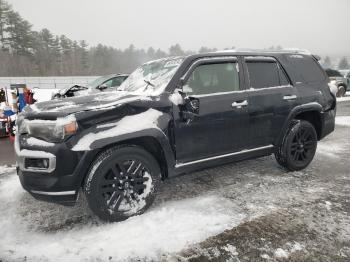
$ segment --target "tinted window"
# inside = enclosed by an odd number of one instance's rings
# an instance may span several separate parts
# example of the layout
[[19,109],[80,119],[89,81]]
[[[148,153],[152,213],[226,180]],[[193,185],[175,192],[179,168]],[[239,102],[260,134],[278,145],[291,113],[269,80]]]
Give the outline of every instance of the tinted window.
[[298,72],[300,76],[300,78],[295,80],[299,82],[319,82],[325,79],[325,76],[323,71],[318,64],[316,60],[311,57],[298,54],[294,55],[287,55],[288,59],[294,66]]
[[190,94],[207,94],[221,92],[226,92],[235,91],[239,90],[239,77],[237,69],[237,63],[231,62],[226,63],[208,64],[197,66],[187,81],[186,85],[184,87],[184,91]]
[[113,79],[111,79],[107,81],[102,84],[105,85],[109,88],[113,86],[112,85]]
[[246,62],[248,70],[250,83],[250,87],[255,88],[263,88],[280,86],[284,85],[288,85],[289,83],[283,71],[279,67],[277,63],[273,61],[261,61],[253,60],[251,61],[247,60]]
[[125,78],[124,76],[120,76],[118,77],[117,77],[113,79],[113,82],[111,87],[119,87],[121,85]]

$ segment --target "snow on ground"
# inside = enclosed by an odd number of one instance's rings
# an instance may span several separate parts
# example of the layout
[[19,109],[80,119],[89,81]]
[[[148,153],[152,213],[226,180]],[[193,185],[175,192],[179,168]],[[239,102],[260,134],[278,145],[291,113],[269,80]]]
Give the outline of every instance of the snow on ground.
[[350,101],[350,92],[347,92],[345,96],[343,97],[339,97],[337,98],[337,102],[339,102]]
[[78,207],[71,208],[63,207],[35,200],[21,188],[19,181],[12,167],[12,173],[0,179],[0,210],[7,210],[0,215],[0,260],[22,260],[26,256],[28,261],[65,261],[108,260],[110,256],[114,260],[124,260],[134,258],[151,259],[165,253],[177,252],[190,245],[204,240],[210,236],[214,235],[234,226],[241,222],[244,216],[237,212],[237,207],[230,201],[218,195],[209,195],[175,201],[169,201],[140,216],[134,217],[123,222],[110,224],[100,222],[92,223],[92,219],[87,223],[71,229],[65,229],[55,232],[46,232],[41,228],[51,220],[56,220],[57,224],[62,220],[74,215]]
[[337,116],[335,120],[336,125],[345,126],[350,127],[350,116]]
[[292,244],[290,243],[286,243],[286,245],[288,249],[286,250],[281,248],[277,248],[274,253],[274,256],[278,258],[288,258],[290,254],[295,252],[303,250],[304,246],[297,242],[296,242]]
[[340,156],[342,152],[344,152],[348,150],[348,145],[344,144],[340,142],[335,142],[331,143],[318,143],[317,148],[317,154],[321,154],[332,158],[337,158]]
[[[331,143],[323,143],[323,141],[319,142],[317,146],[317,154],[321,154],[332,158],[339,158],[343,153],[348,151],[349,144],[348,143],[344,143],[344,142],[341,138],[336,140]],[[335,120],[336,125],[339,126],[350,127],[350,116],[337,116]]]

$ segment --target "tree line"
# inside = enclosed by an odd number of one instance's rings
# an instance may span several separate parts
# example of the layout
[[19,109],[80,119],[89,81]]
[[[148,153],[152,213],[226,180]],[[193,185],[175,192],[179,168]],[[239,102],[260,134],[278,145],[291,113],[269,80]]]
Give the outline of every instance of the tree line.
[[[85,40],[74,41],[63,35],[58,36],[53,34],[47,29],[42,29],[40,32],[32,30],[32,25],[27,21],[21,17],[19,13],[14,11],[11,6],[5,0],[0,0],[0,76],[62,76],[85,75],[102,75],[112,73],[127,73],[132,71],[139,65],[149,60],[170,56],[184,55],[192,53],[191,51],[184,52],[179,44],[171,46],[167,52],[160,49],[155,49],[151,47],[146,50],[142,49],[138,49],[131,45],[124,50],[100,44],[90,48]],[[203,52],[214,51],[216,50],[203,47],[198,51]]]
[[[190,54],[195,52],[189,51],[184,51],[179,44],[175,44],[166,51],[159,49],[155,49],[151,47],[146,50],[136,48],[132,45],[125,49],[120,49],[99,44],[90,48],[85,40],[75,41],[70,39],[64,35],[55,35],[47,29],[43,29],[40,31],[34,31],[31,24],[20,16],[6,1],[0,0],[0,76],[58,76],[89,75],[102,75],[112,73],[127,73],[132,71],[139,65],[146,61],[161,58],[167,56],[173,56]],[[203,47],[198,50],[199,53],[205,52],[216,51],[216,49]],[[349,65],[345,57],[342,61],[341,67],[348,67]],[[282,49],[278,45],[269,49]],[[325,62],[331,62],[326,59]]]

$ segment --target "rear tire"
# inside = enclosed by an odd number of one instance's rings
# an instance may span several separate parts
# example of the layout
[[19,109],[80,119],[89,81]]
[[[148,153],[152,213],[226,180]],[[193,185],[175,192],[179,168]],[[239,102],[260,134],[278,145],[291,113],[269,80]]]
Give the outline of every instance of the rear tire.
[[155,198],[157,190],[161,180],[161,172],[158,163],[153,156],[141,147],[123,145],[125,146],[117,146],[106,150],[101,153],[93,163],[86,178],[84,185],[84,191],[89,206],[93,213],[103,220],[112,222],[124,220],[132,216],[142,214],[153,202]]
[[289,171],[296,171],[301,170],[305,168],[310,164],[314,157],[317,147],[317,135],[316,131],[314,127],[310,122],[303,120],[293,120],[286,133],[280,146],[275,154],[275,158],[280,165]]
[[339,87],[338,85],[338,90],[336,96],[338,97],[342,97],[346,94],[346,90],[344,86],[340,85]]

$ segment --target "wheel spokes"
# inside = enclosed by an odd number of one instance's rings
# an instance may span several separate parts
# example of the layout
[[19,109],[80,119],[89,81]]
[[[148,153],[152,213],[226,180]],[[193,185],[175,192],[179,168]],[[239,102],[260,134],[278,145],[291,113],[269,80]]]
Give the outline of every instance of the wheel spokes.
[[107,205],[110,209],[114,210],[119,207],[120,204],[123,198],[123,194],[119,191],[116,191],[112,193],[110,198],[107,201]]
[[135,159],[125,159],[109,164],[103,177],[100,183],[99,193],[100,193],[107,208],[114,211],[125,212],[132,210],[139,206],[140,197],[144,194],[145,190],[148,192],[147,187],[151,187],[153,183],[145,183],[152,178],[144,175],[149,173],[149,172],[142,161]]

